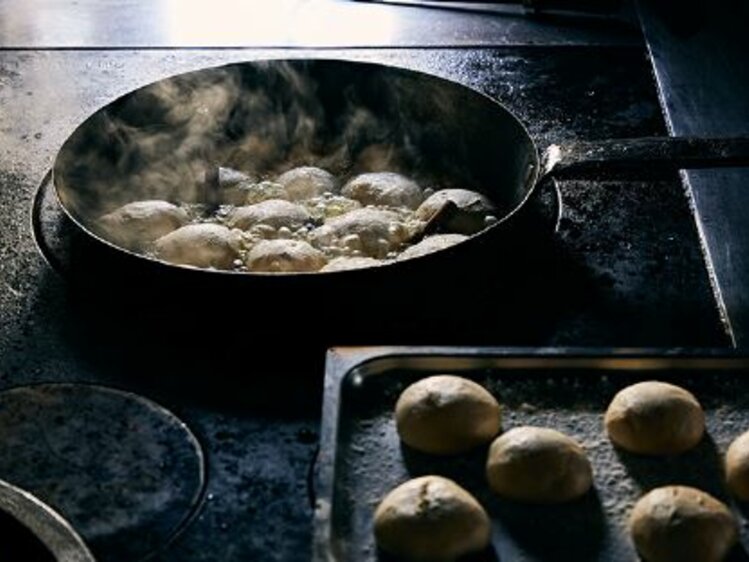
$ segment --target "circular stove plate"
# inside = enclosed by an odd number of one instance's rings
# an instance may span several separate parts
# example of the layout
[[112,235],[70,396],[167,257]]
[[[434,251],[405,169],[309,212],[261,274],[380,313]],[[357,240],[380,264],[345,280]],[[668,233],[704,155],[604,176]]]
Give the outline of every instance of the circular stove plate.
[[61,513],[87,542],[99,562],[132,562],[145,559],[169,544],[189,520],[199,504],[204,482],[204,459],[199,443],[183,422],[156,403],[132,393],[85,384],[41,384],[16,388],[0,392],[0,477],[30,492]]

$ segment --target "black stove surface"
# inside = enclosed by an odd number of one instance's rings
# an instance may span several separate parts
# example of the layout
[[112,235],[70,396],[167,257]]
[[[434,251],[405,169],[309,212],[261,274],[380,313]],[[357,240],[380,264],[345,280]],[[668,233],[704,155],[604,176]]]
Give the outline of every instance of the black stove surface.
[[[290,317],[281,330],[266,334],[262,318],[250,320],[247,330],[228,324],[181,329],[176,318],[151,318],[136,309],[124,317],[116,293],[92,306],[85,293],[70,293],[64,280],[37,253],[28,218],[34,197],[59,145],[76,124],[96,108],[128,90],[168,74],[250,58],[297,56],[345,57],[407,66],[458,80],[494,96],[517,113],[541,147],[556,141],[665,134],[646,53],[638,48],[533,47],[492,49],[306,51],[96,51],[4,52],[0,62],[0,111],[13,116],[0,132],[0,218],[5,226],[0,233],[0,389],[41,382],[91,382],[139,393],[166,406],[186,423],[200,442],[206,458],[205,498],[194,519],[151,559],[165,561],[307,560],[310,553],[311,513],[306,480],[316,445],[325,347],[342,343],[321,337],[311,343],[308,333],[321,331],[308,316]],[[563,214],[558,233],[527,249],[532,264],[515,285],[518,292],[498,297],[485,282],[481,313],[465,317],[448,308],[439,322],[426,325],[416,318],[410,330],[357,344],[477,344],[551,346],[725,346],[730,345],[715,305],[689,206],[677,176],[633,181],[606,179],[561,182]],[[94,553],[104,562],[118,559],[103,543]],[[460,324],[467,317],[475,323],[469,328]]]

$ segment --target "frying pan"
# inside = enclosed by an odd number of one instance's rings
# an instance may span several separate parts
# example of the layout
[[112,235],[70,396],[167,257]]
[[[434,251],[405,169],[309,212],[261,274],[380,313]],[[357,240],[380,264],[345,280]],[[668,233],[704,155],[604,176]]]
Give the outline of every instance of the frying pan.
[[[177,290],[252,291],[304,300],[331,291],[372,299],[377,294],[408,293],[438,278],[445,287],[453,277],[465,275],[480,261],[501,259],[503,246],[519,247],[517,236],[533,228],[529,202],[548,178],[604,171],[643,173],[655,168],[674,169],[747,164],[749,160],[749,139],[649,138],[580,143],[551,147],[541,156],[522,122],[498,102],[463,85],[423,73],[383,65],[339,60],[299,60],[249,62],[210,68],[166,78],[125,95],[93,114],[74,131],[56,156],[52,178],[61,206],[99,254],[102,272],[117,270],[115,279],[133,286],[147,286],[151,295],[162,287],[162,296],[174,299]],[[498,222],[459,245],[422,257],[375,268],[331,273],[266,274],[203,270],[170,264],[126,250],[106,240],[97,229],[97,218],[128,202],[146,199],[197,201],[205,198],[205,171],[216,165],[231,166],[265,178],[300,165],[318,165],[346,178],[365,171],[382,170],[400,172],[434,188],[461,187],[483,192],[498,206]]]

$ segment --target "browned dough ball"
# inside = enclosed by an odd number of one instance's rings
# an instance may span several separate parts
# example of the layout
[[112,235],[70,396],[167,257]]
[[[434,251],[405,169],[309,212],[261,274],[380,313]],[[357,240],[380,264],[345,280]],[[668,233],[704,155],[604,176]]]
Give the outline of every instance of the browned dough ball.
[[319,196],[327,192],[332,193],[336,193],[338,189],[338,182],[334,176],[325,170],[316,167],[307,166],[292,169],[280,175],[275,181],[283,186],[288,194],[291,200],[301,200],[308,199]]
[[129,203],[101,217],[98,222],[104,236],[114,243],[131,250],[140,250],[155,240],[185,225],[189,220],[187,213],[182,209],[168,202],[160,200],[148,200]]
[[388,553],[412,561],[447,562],[484,549],[488,546],[490,538],[490,520],[484,509],[472,495],[451,480],[438,476],[431,475],[410,480],[391,491],[377,507],[374,518],[374,531],[378,547]]
[[284,227],[294,229],[302,227],[311,217],[308,211],[300,205],[281,199],[272,199],[251,205],[236,208],[228,220],[228,225],[233,228],[239,228],[245,230],[257,225],[267,225],[277,229]]
[[617,393],[609,406],[605,415],[605,428],[612,442],[623,449],[634,453],[654,455],[678,454],[687,451],[698,444],[704,433],[704,413],[699,403],[691,393],[675,385],[654,381],[633,384]]
[[467,236],[460,234],[440,234],[427,237],[416,244],[405,249],[397,258],[400,261],[414,258],[422,256],[448,248],[457,244],[467,239]]
[[630,516],[630,529],[637,551],[648,562],[721,562],[738,539],[736,523],[729,509],[721,502],[701,490],[684,486],[667,486],[652,490],[637,502]]
[[383,258],[401,243],[406,235],[405,231],[397,214],[389,211],[365,208],[354,210],[345,214],[329,219],[326,223],[312,232],[309,240],[316,246],[322,248],[326,246],[340,246],[345,238],[353,235],[357,236],[362,252],[369,257]]
[[341,192],[344,196],[358,201],[364,205],[379,205],[397,207],[406,207],[410,209],[416,209],[423,200],[423,193],[420,187],[413,181],[399,174],[390,172],[379,172],[362,174],[350,180],[343,188]]
[[246,260],[246,264],[251,271],[266,272],[312,272],[317,271],[325,265],[326,259],[323,253],[317,250],[304,241],[284,239],[262,241],[255,245],[249,253]]
[[490,441],[501,429],[501,408],[495,398],[485,389],[477,383],[461,377],[450,375],[436,375],[417,381],[404,390],[398,399],[395,409],[396,426],[401,439],[412,448],[431,454],[454,454],[468,450]]
[[360,269],[379,266],[383,263],[382,261],[367,257],[339,257],[328,262],[321,270],[323,272],[348,271],[346,270]]
[[729,490],[738,498],[743,501],[749,501],[749,430],[735,439],[730,445],[726,455],[726,478]]
[[239,258],[240,239],[236,234],[224,226],[208,223],[187,225],[160,238],[154,244],[155,255],[162,260],[173,263],[205,268],[231,269],[234,261]]
[[582,447],[572,438],[556,430],[545,428],[524,426],[512,429],[495,439],[490,448],[486,468],[489,485],[500,496],[517,501],[533,503],[558,503],[572,500],[585,494],[592,485],[592,468]]
[[448,201],[454,203],[457,208],[455,215],[449,218],[445,225],[452,232],[470,235],[482,230],[487,226],[486,217],[495,212],[495,208],[491,201],[480,193],[463,189],[445,189],[435,193],[425,200],[418,208],[416,212],[417,217],[424,221],[431,219],[442,207]]

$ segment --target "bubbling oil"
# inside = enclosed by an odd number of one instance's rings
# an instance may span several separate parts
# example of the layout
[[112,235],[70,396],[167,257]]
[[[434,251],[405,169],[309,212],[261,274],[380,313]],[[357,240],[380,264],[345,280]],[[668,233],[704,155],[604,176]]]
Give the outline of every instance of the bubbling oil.
[[[322,254],[326,262],[341,258],[374,258],[382,264],[398,260],[403,251],[417,243],[424,237],[428,219],[411,206],[388,204],[366,204],[330,190],[292,201],[284,186],[273,178],[251,179],[247,176],[245,180],[233,181],[231,186],[218,186],[218,205],[182,202],[176,204],[187,214],[188,222],[185,226],[197,224],[216,224],[226,227],[231,234],[232,250],[237,255],[231,262],[231,269],[238,272],[249,272],[248,255],[262,241],[281,240],[304,242]],[[261,217],[253,224],[243,224],[241,229],[232,221],[239,209],[280,200],[282,205],[295,208],[305,220],[292,219],[265,220]],[[367,223],[337,230],[333,225],[340,224],[340,220],[353,217],[352,212],[376,218],[376,226],[368,230]],[[149,241],[142,246],[141,253],[161,260],[155,248],[157,241]],[[494,214],[484,213],[483,220],[488,227],[498,221]],[[437,191],[431,186],[421,190],[423,202]],[[235,178],[243,173],[232,170],[230,177]],[[441,229],[448,234],[450,229]]]

